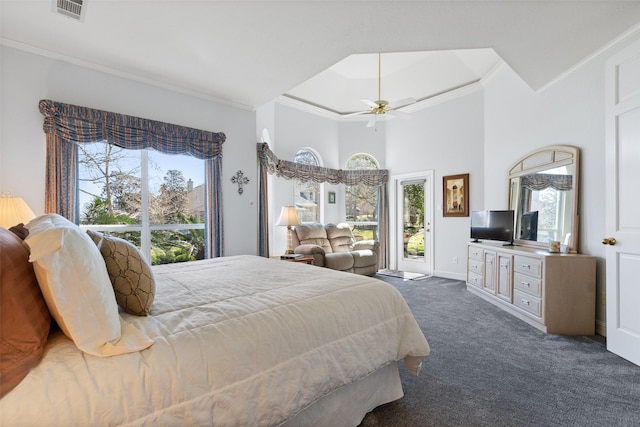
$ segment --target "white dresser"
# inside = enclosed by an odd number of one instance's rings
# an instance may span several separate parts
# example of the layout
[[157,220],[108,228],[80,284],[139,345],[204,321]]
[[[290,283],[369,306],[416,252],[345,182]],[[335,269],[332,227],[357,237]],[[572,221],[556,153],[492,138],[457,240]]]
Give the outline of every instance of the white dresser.
[[552,254],[543,250],[525,247],[486,243],[469,243],[467,263],[467,289],[475,294],[512,314],[544,332],[569,335],[595,335],[595,303],[596,257],[576,254]]

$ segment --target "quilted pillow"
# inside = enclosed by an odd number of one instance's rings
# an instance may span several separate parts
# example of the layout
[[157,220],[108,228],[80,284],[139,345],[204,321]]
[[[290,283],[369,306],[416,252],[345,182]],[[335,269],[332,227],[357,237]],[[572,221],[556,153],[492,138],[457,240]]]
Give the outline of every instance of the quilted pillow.
[[28,261],[29,257],[29,250],[27,245],[13,233],[3,228],[0,228],[0,387],[0,398],[15,387],[41,360],[49,331],[51,322],[50,314],[38,284],[32,264]]
[[104,259],[109,277],[113,287],[118,305],[131,314],[143,316],[149,314],[155,295],[155,283],[153,274],[150,266],[136,247],[128,241],[118,238],[89,230],[88,234],[98,247]]

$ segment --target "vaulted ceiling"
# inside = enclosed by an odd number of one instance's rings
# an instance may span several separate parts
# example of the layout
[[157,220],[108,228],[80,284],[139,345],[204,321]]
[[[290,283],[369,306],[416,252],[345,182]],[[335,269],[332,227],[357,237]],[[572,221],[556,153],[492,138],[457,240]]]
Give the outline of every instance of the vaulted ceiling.
[[382,51],[382,97],[391,101],[407,97],[424,99],[481,79],[501,57],[534,91],[542,88],[624,34],[638,30],[640,23],[640,1],[362,1],[295,1],[85,0],[82,22],[53,12],[52,0],[1,0],[0,5],[0,35],[2,44],[60,59],[110,73],[246,108],[256,108],[284,94],[341,114],[362,109],[361,98],[377,99],[377,53]]

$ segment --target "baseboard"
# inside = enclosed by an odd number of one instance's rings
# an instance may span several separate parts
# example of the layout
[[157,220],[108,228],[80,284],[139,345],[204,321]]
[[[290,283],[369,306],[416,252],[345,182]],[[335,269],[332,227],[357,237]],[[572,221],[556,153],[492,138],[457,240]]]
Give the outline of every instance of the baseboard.
[[435,276],[449,279],[456,280],[466,281],[466,273],[458,273],[442,271],[437,271],[437,270],[433,272],[433,276]]
[[606,322],[596,320],[596,325],[595,327],[596,331],[595,331],[597,335],[600,335],[606,337]]

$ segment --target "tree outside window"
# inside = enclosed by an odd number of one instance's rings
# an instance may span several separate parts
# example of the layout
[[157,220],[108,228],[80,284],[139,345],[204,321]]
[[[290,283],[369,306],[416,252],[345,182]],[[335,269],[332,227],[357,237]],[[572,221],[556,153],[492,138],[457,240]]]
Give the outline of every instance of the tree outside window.
[[150,150],[126,150],[107,143],[79,144],[79,165],[78,182],[81,211],[81,226],[108,233],[129,241],[138,247],[152,264],[161,264],[194,260],[204,258],[205,237],[204,232],[204,161],[185,155],[169,155]]
[[[359,235],[366,239],[373,239],[377,240],[378,218],[378,191],[377,187],[368,186],[363,183],[345,187],[345,203],[346,221],[352,225],[354,235]],[[357,154],[349,158],[346,164],[346,169],[355,170],[363,170],[380,169],[377,161],[373,156],[363,153]]]
[[[320,196],[320,184],[312,181],[306,182],[299,180],[295,180],[294,187],[294,201],[300,222],[320,222],[319,206]],[[320,166],[319,156],[307,147],[298,151],[293,159],[295,163],[310,165],[315,166]]]

